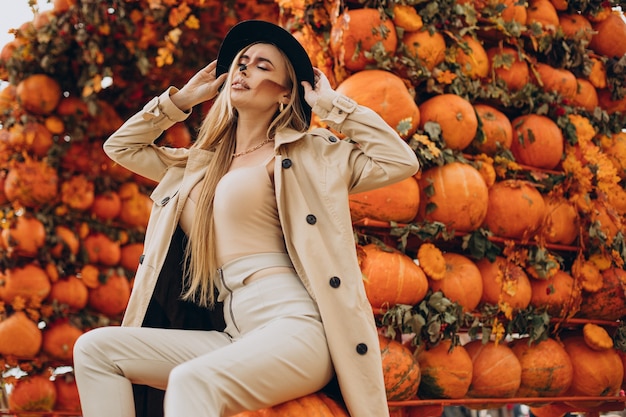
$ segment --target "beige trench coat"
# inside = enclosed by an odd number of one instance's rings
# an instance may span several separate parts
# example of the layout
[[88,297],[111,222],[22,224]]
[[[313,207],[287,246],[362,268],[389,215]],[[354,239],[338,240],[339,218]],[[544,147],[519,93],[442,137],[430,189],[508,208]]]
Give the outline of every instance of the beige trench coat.
[[[357,145],[347,140],[339,140],[327,129],[314,129],[305,133],[293,131],[281,132],[275,139],[275,191],[287,248],[298,275],[318,304],[342,395],[352,417],[386,417],[388,413],[379,346],[373,313],[365,293],[355,250],[355,243],[348,203],[348,194],[369,190],[393,183],[413,175],[419,167],[415,153],[377,114],[334,92],[330,92],[319,99],[313,110],[329,126],[351,138]],[[195,149],[167,149],[171,153],[189,152],[186,168],[169,166],[152,142],[167,128],[189,116],[174,106],[168,96],[176,89],[172,88],[152,100],[108,139],[104,145],[105,152],[116,162],[141,175],[159,182],[151,195],[154,204],[146,233],[144,255],[136,273],[134,286],[122,326],[141,326],[173,233],[186,200],[193,186],[203,177],[211,152]]]

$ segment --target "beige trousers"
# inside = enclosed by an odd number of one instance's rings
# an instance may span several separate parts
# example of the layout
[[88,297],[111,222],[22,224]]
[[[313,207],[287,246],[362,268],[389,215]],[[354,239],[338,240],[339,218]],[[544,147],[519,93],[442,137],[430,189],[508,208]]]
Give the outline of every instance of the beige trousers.
[[264,277],[244,285],[242,275],[231,274],[224,270],[224,283],[230,289],[224,299],[225,318],[227,326],[224,332],[122,327],[109,327],[97,328],[82,335],[75,344],[74,353],[75,372],[84,417],[131,417],[135,416],[132,383],[146,385],[165,390],[164,413],[166,417],[222,417],[231,416],[245,410],[254,410],[273,405],[320,390],[329,382],[334,374],[324,331],[316,306],[295,274],[286,274]]

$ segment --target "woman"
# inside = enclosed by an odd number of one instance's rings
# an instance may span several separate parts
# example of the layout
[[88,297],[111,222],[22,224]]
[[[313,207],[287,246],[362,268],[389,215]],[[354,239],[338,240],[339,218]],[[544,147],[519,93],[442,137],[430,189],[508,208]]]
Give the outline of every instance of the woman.
[[[109,157],[136,173],[159,182],[151,196],[155,203],[145,237],[145,248],[122,326],[99,328],[82,335],[74,349],[75,370],[84,417],[134,416],[131,383],[165,389],[164,412],[166,416],[230,416],[239,412],[267,407],[323,389],[335,374],[351,417],[383,417],[388,415],[378,341],[372,310],[366,297],[356,255],[347,194],[377,188],[413,175],[419,167],[415,153],[376,113],[333,91],[324,73],[312,67],[305,50],[286,30],[265,21],[244,21],[228,31],[216,60],[192,77],[180,91],[172,87],[144,107],[107,140],[104,146]],[[183,299],[204,306],[222,303],[226,330],[184,330],[141,327],[154,298],[172,239],[181,228],[188,239],[184,254]],[[208,100],[214,100],[191,149],[161,148],[153,143],[165,129],[189,116],[193,106]],[[352,140],[339,140],[329,129],[309,129],[311,113]]]

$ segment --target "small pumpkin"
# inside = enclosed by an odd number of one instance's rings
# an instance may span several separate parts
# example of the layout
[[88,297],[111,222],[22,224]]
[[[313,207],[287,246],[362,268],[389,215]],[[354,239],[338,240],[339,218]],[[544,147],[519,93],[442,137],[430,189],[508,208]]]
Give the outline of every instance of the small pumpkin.
[[18,358],[34,358],[40,350],[42,345],[42,334],[36,323],[29,318],[23,311],[18,311],[0,321],[0,355],[5,356],[14,356]]
[[429,71],[431,71],[445,60],[446,48],[445,38],[441,33],[436,31],[432,32],[426,29],[405,32],[401,41],[409,56],[413,58],[421,65]]
[[532,343],[527,335],[511,342],[510,346],[520,363],[522,371],[520,387],[515,396],[520,397],[554,397],[564,394],[570,387],[573,377],[573,367],[571,358],[561,343],[552,338]]
[[479,152],[489,155],[493,155],[499,150],[505,150],[510,148],[513,138],[513,130],[511,122],[507,116],[502,112],[494,107],[486,104],[478,103],[473,105],[480,121],[479,129],[482,134],[482,140],[474,140],[473,145]]
[[418,181],[413,177],[409,177],[396,183],[372,190],[349,195],[349,203],[350,213],[353,221],[364,219],[368,219],[404,223],[412,221],[417,215],[419,208],[419,201],[420,195]]
[[469,35],[465,35],[461,39],[454,52],[454,60],[459,65],[460,71],[468,77],[474,79],[478,79],[486,77],[489,71],[489,60],[485,49],[480,40],[475,37]]
[[80,211],[86,211],[91,207],[94,201],[95,193],[95,185],[92,181],[88,180],[86,176],[82,175],[75,175],[62,182],[61,187],[61,201],[69,208]]
[[543,238],[545,238],[546,242],[567,245],[573,244],[578,237],[581,223],[579,215],[575,205],[563,197],[551,196],[544,199],[545,205],[545,216],[542,223],[540,233]]
[[72,373],[69,372],[61,375],[56,375],[54,381],[57,397],[55,404],[55,409],[62,411],[71,411],[80,413],[81,409],[79,394],[75,379]]
[[619,58],[626,54],[626,23],[623,19],[620,12],[615,11],[600,21],[593,24],[593,30],[596,32],[592,38],[589,47],[599,54],[604,55],[610,58]]
[[62,96],[61,88],[58,82],[53,78],[45,74],[34,74],[25,78],[18,83],[16,90],[16,96],[19,103],[26,111],[40,115],[45,115],[51,113],[57,106]]
[[537,82],[542,89],[547,92],[555,92],[568,99],[572,99],[575,97],[577,90],[577,80],[575,75],[569,70],[562,68],[556,68],[544,63],[537,63],[535,66],[535,73],[538,77]]
[[496,235],[504,238],[527,239],[538,231],[543,221],[545,213],[545,202],[542,195],[533,184],[522,180],[510,179],[497,182],[488,189],[488,206],[483,225]]
[[530,305],[532,289],[530,280],[528,276],[521,267],[501,256],[497,256],[492,263],[487,257],[476,261],[476,265],[480,271],[483,283],[483,290],[481,299],[481,303],[495,305],[506,306],[514,310],[524,309]]
[[579,310],[582,298],[580,288],[570,274],[564,271],[560,270],[550,277],[545,279],[531,279],[532,293],[530,304],[539,310],[546,310],[551,317],[571,317]]
[[410,349],[399,342],[388,338],[379,334],[379,341],[383,367],[384,382],[388,401],[402,401],[412,399],[416,397],[420,382],[421,376],[420,369],[416,359]]
[[415,264],[409,256],[397,250],[390,248],[383,248],[375,244],[368,244],[360,247],[360,266],[363,276],[363,281],[367,297],[375,312],[383,312],[396,304],[404,304],[413,305],[419,303],[425,296],[428,290],[427,278],[421,268]]
[[119,264],[125,269],[134,273],[137,269],[139,265],[140,258],[143,253],[144,244],[140,242],[135,243],[131,243],[121,246],[121,256]]
[[420,205],[417,220],[423,220],[441,222],[450,230],[465,232],[473,231],[479,228],[487,215],[489,191],[485,181],[478,170],[471,165],[458,162],[452,162],[441,166],[436,166],[419,173]]
[[87,255],[88,262],[91,263],[100,264],[108,266],[114,266],[118,264],[121,258],[121,248],[119,242],[114,241],[104,233],[96,232],[86,237],[83,242],[83,247]]
[[559,26],[559,21],[558,12],[550,0],[530,0],[527,12],[527,17],[526,24],[528,25],[537,24],[542,28],[544,32],[549,32],[554,33]]
[[47,375],[39,374],[33,374],[17,379],[8,397],[8,404],[10,409],[15,412],[34,411],[42,412],[43,411],[52,411],[56,400],[56,390],[54,384]]
[[395,25],[399,27],[408,32],[413,31],[420,30],[423,26],[423,21],[421,17],[417,12],[416,8],[412,5],[394,4],[392,11],[393,15],[392,19]]
[[277,417],[300,416],[339,417],[350,417],[345,408],[322,392],[318,392],[312,394],[294,399],[277,405],[272,407],[256,411],[248,411],[237,414],[233,417]]
[[95,288],[89,288],[88,306],[105,315],[111,317],[117,316],[124,312],[128,303],[130,296],[130,284],[127,278],[112,271],[105,278],[106,281]]
[[463,345],[472,360],[473,365],[472,380],[467,395],[468,397],[479,398],[506,398],[515,396],[521,384],[521,366],[517,357],[506,343],[502,342],[488,341],[484,343],[479,339],[468,342]]
[[36,208],[53,202],[57,195],[58,187],[58,174],[55,168],[51,167],[44,161],[39,161],[31,159],[27,159],[22,162],[16,162],[12,164],[7,174],[4,185],[4,192],[9,201],[31,208]]
[[66,256],[78,254],[80,247],[80,242],[77,235],[69,228],[63,225],[59,225],[54,227],[56,243],[50,250],[50,253],[56,258],[61,258]]
[[463,150],[468,147],[476,135],[478,127],[478,120],[473,105],[466,99],[458,95],[446,93],[434,96],[426,100],[419,105],[420,119],[419,127],[423,130],[426,123],[430,122],[439,124],[441,131],[441,137],[447,147],[453,150]]
[[375,62],[374,58],[369,57],[365,54],[373,49],[375,45],[380,44],[386,53],[393,55],[397,47],[398,39],[393,21],[376,8],[348,9],[343,14],[339,16],[331,27],[329,45],[333,55],[339,59],[340,63],[344,65],[347,70],[354,72],[364,70],[367,65]]
[[429,279],[429,287],[434,291],[441,291],[446,298],[461,305],[464,311],[468,312],[474,310],[479,304],[482,297],[483,289],[483,283],[480,271],[474,262],[466,256],[451,252],[442,253],[446,264],[446,270],[443,278],[436,280]]
[[422,375],[418,391],[419,398],[424,399],[430,399],[434,398],[443,399],[457,399],[465,397],[472,381],[473,373],[473,365],[472,360],[468,353],[462,345],[458,345],[451,348],[451,340],[443,340],[435,346],[428,349],[423,349],[417,353],[417,360],[419,364]]
[[74,311],[80,310],[86,306],[88,301],[88,289],[82,280],[73,275],[59,279],[51,285],[51,290],[48,296],[48,300],[65,306]]
[[83,331],[68,321],[62,320],[57,322],[48,324],[42,334],[42,350],[53,358],[57,360],[63,361],[69,365],[73,358],[73,348],[76,341],[83,333]]
[[612,349],[614,345],[613,341],[606,329],[600,326],[593,323],[585,323],[582,331],[584,340],[588,347],[594,350],[602,351],[603,350]]
[[15,217],[15,222],[7,228],[3,228],[0,235],[2,246],[8,250],[10,254],[27,257],[35,257],[38,253],[45,243],[46,233],[45,228],[42,222],[34,216],[25,215]]
[[517,162],[533,167],[547,169],[554,169],[560,163],[564,148],[564,138],[561,130],[556,123],[546,116],[535,114],[529,114],[516,117],[512,120],[513,134],[513,140],[511,146],[511,150]]

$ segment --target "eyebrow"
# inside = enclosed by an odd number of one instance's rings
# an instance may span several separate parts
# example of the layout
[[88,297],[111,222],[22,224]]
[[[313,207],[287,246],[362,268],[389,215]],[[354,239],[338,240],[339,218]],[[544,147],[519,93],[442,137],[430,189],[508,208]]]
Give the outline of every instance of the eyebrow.
[[[275,67],[275,66],[272,61],[268,59],[263,57],[259,57],[258,60],[258,61],[262,62],[266,62]],[[243,54],[240,58],[249,60],[251,59],[247,54]]]

